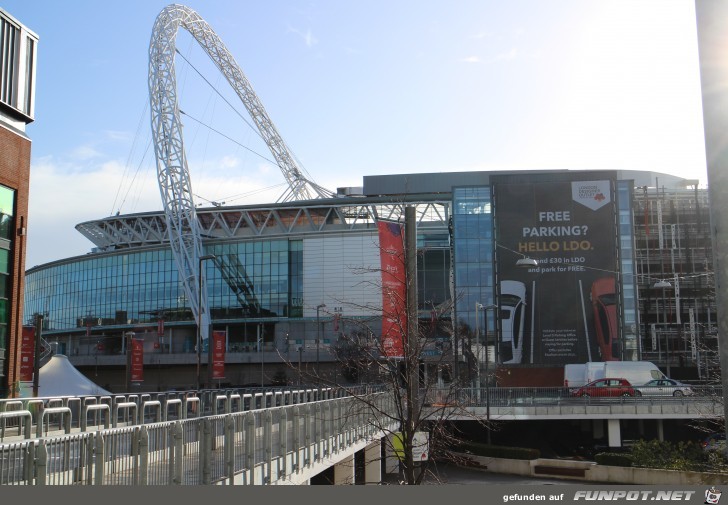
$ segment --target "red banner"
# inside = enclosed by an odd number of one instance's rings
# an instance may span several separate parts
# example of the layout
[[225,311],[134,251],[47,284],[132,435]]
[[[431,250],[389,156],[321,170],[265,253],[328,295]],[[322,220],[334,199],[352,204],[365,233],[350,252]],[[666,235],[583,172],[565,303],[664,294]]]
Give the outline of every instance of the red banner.
[[404,255],[404,227],[398,223],[378,221],[383,300],[382,307],[382,343],[383,353],[388,357],[404,357],[404,341],[406,337],[406,277]]
[[135,339],[131,338],[131,382],[143,382],[143,345],[144,341],[141,339]]
[[212,334],[213,351],[212,362],[212,380],[225,379],[225,349],[226,331],[213,331]]
[[25,381],[29,382],[33,381],[35,346],[35,327],[31,326],[23,326],[22,331],[21,350],[20,381]]
[[164,335],[164,320],[160,318],[159,320],[158,318],[157,335],[159,337],[163,337]]

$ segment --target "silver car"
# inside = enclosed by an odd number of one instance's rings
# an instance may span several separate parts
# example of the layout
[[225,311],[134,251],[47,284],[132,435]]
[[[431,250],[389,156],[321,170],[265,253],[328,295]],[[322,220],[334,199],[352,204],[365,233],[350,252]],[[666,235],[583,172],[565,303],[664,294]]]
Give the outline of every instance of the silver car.
[[694,394],[693,390],[687,385],[672,379],[665,378],[661,379],[654,379],[641,386],[634,386],[637,396],[672,396],[676,397],[689,396]]

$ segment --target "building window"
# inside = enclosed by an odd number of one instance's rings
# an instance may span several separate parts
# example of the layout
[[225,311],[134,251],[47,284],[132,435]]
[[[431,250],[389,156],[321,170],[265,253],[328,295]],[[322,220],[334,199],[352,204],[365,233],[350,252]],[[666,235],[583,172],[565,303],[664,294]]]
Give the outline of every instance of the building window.
[[20,29],[8,20],[0,17],[0,44],[2,44],[2,51],[0,65],[1,78],[0,85],[0,100],[7,104],[12,106],[16,103],[17,87],[17,66],[19,43],[19,37]]
[[26,120],[33,117],[33,101],[35,82],[34,76],[37,46],[37,36],[15,21],[7,14],[0,9],[0,103],[10,107],[23,115]]
[[32,116],[32,104],[34,80],[33,74],[35,55],[35,41],[30,37],[26,37],[26,55],[24,104],[23,111],[27,116]]

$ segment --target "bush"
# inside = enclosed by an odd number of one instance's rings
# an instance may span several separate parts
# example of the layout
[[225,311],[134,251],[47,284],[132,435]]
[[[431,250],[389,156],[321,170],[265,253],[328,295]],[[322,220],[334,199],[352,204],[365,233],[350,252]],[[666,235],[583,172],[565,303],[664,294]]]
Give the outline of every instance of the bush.
[[633,462],[631,454],[613,453],[599,453],[595,455],[595,460],[596,464],[613,466],[628,467],[633,466]]
[[719,472],[726,471],[726,459],[716,451],[705,452],[696,442],[679,442],[675,444],[666,441],[652,440],[648,441],[640,440],[632,448],[631,454],[633,462],[633,466],[649,468],[666,469],[685,471],[706,471]]
[[538,449],[500,446],[489,445],[481,443],[469,441],[462,441],[454,446],[452,450],[471,453],[475,455],[481,456],[502,458],[524,460],[530,460],[540,458],[540,452]]

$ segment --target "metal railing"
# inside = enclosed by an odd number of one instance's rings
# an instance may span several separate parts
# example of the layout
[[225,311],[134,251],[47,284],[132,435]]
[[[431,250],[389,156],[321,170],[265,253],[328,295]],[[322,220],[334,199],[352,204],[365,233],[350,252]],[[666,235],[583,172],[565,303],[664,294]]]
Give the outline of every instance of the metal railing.
[[0,485],[189,485],[222,483],[267,484],[290,478],[315,464],[333,460],[337,453],[384,436],[396,423],[389,414],[394,411],[393,396],[379,391],[368,395],[366,402],[351,396],[241,412],[72,434],[0,445]]
[[447,406],[472,407],[486,407],[532,406],[564,404],[605,403],[622,403],[626,402],[651,404],[658,403],[691,402],[722,402],[722,388],[718,386],[691,386],[687,388],[669,388],[634,386],[629,392],[621,391],[606,392],[598,388],[560,387],[515,387],[509,388],[497,387],[465,388],[436,388],[423,391],[421,395],[426,406],[438,407]]
[[11,399],[0,401],[0,443],[20,437],[26,438],[47,436],[59,432],[96,430],[104,428],[129,426],[239,412],[292,405],[381,391],[380,386],[359,386],[347,389],[333,388],[283,389],[253,388],[130,394],[125,395]]

